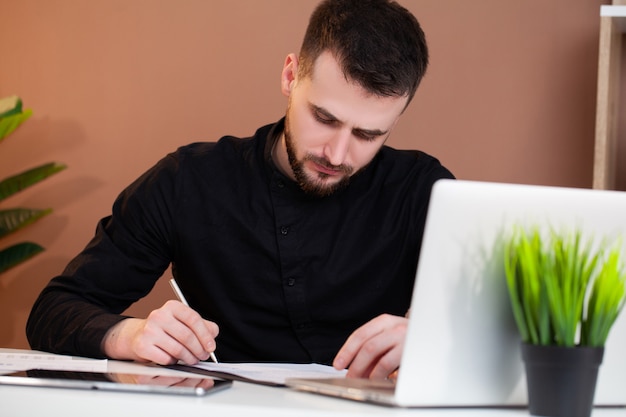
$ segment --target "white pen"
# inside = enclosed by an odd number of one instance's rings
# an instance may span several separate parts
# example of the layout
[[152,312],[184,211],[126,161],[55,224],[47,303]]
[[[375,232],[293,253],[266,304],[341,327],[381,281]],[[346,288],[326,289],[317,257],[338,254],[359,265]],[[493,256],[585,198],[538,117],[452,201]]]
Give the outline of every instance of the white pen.
[[[188,307],[189,307],[189,305],[186,299],[183,294],[174,278],[172,278],[169,282],[175,294],[179,300],[181,302]],[[218,361],[213,351],[212,353],[211,351],[210,356],[213,362],[217,364],[219,362]]]

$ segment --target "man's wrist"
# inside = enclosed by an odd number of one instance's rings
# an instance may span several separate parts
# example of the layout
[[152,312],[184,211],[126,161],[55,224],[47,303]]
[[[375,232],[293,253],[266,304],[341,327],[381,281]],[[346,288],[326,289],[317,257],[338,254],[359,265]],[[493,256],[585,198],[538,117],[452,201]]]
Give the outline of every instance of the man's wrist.
[[111,327],[104,336],[102,342],[102,350],[107,358],[123,360],[134,360],[138,359],[133,353],[131,345],[132,335],[137,327],[141,324],[141,320],[134,318],[125,318]]

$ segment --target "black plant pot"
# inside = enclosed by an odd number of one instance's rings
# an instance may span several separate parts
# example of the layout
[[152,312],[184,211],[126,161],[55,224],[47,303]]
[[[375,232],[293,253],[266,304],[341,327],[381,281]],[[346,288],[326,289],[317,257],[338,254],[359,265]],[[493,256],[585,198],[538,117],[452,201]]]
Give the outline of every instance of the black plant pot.
[[542,346],[522,343],[522,357],[525,364],[530,414],[537,416],[554,417],[590,417],[592,409],[599,366],[603,360],[604,347],[576,347]]

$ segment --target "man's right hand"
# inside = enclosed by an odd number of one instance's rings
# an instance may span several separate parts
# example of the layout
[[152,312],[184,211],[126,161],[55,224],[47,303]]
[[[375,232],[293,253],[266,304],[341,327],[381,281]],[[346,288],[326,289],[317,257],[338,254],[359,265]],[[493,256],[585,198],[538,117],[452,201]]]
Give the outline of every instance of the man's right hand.
[[152,362],[163,365],[174,364],[179,360],[190,365],[209,358],[216,346],[215,339],[219,331],[217,324],[203,319],[197,312],[178,301],[170,300],[157,310],[152,311],[146,319],[128,318],[118,323],[107,332],[103,341],[103,348],[106,355],[112,359],[129,360]]

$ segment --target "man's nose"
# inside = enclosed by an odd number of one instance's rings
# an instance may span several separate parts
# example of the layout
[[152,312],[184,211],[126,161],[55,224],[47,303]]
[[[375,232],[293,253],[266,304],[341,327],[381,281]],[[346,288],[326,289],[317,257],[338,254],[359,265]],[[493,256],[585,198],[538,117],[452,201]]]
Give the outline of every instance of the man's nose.
[[342,129],[337,131],[325,146],[324,155],[329,162],[334,166],[338,166],[344,163],[350,147],[351,135],[351,131],[346,129]]

